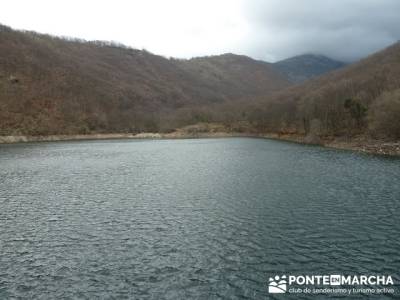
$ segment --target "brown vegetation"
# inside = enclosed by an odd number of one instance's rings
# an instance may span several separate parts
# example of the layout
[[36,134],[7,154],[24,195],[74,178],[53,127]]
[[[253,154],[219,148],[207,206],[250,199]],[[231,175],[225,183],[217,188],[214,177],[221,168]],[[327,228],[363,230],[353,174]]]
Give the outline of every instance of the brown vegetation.
[[169,131],[176,127],[201,121],[208,121],[208,112],[203,107],[241,98],[258,97],[288,86],[288,81],[268,64],[233,54],[188,60],[167,59],[147,52],[128,48],[122,45],[104,42],[87,42],[80,40],[65,39],[29,32],[16,31],[4,26],[0,26],[0,135],[16,135],[20,134],[37,135],[113,132]]
[[398,43],[389,48],[347,67],[327,74],[298,86],[292,87],[268,97],[262,98],[253,108],[249,108],[248,116],[251,123],[261,131],[268,132],[293,133],[306,135],[313,134],[320,136],[345,136],[350,137],[360,135],[372,135],[376,138],[399,138],[400,111],[399,106],[400,70],[400,44]]
[[369,128],[373,136],[385,136],[396,139],[400,139],[400,89],[389,92],[385,92],[371,105],[369,117]]
[[[254,60],[244,56],[229,54],[185,60],[169,59],[146,52],[111,43],[68,40],[30,32],[15,31],[5,26],[0,26],[0,135],[32,135],[153,132],[169,133],[178,128],[189,126],[184,130],[211,130],[204,123],[218,123],[229,132],[260,134],[270,133],[279,135],[306,136],[311,143],[319,143],[321,139],[366,137],[376,139],[396,140],[400,138],[400,47],[399,43],[356,63],[293,87],[268,63]],[[189,125],[202,123],[200,129]]]

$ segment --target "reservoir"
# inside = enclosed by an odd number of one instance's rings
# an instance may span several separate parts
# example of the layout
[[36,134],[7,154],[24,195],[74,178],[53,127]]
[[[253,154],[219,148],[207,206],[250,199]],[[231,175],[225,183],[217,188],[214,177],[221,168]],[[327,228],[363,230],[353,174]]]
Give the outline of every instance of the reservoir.
[[[399,289],[400,251],[400,159],[390,158],[264,139],[244,138],[222,138],[218,139],[157,140],[118,140],[35,143],[0,145],[0,299],[268,299],[268,280],[270,276],[295,274],[391,275],[395,285],[387,288]],[[324,296],[312,295],[313,299],[325,299]]]

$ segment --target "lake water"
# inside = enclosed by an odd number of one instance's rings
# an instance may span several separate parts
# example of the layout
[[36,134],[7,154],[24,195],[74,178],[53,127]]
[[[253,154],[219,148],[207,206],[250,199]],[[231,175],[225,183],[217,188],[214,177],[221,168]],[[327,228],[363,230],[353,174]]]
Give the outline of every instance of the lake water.
[[[381,274],[394,276],[395,289],[399,289],[400,251],[400,160],[263,139],[229,138],[223,139],[173,140],[121,140],[39,143],[0,145],[0,299],[268,299],[268,278],[277,274],[350,274],[358,275]],[[290,299],[289,295],[277,295],[276,299]],[[385,295],[375,299],[390,298],[396,295]],[[315,295],[311,299],[327,298]]]

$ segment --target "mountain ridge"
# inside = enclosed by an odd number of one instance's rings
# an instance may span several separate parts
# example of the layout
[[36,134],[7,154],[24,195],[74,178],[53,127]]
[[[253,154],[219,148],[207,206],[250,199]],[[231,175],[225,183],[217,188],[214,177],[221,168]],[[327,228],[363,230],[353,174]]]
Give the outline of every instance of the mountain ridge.
[[302,83],[310,79],[343,67],[347,64],[346,63],[332,59],[328,57],[323,55],[311,54],[304,54],[288,58],[277,62],[273,64],[274,67],[288,78],[292,82],[297,84]]
[[[0,109],[0,134],[44,134],[101,132],[108,131],[145,131],[168,130],[167,120],[164,128],[159,128],[160,118],[165,118],[172,112],[182,110],[181,115],[187,114],[187,109],[193,106],[206,105],[243,98],[259,97],[289,86],[287,79],[269,65],[241,56],[222,56],[189,60],[169,59],[143,51],[108,42],[93,42],[55,37],[31,32],[17,31],[5,26],[0,26],[0,75]],[[9,80],[12,76],[17,81]]]
[[340,136],[348,138],[358,135],[366,136],[376,139],[387,139],[391,140],[400,138],[400,83],[400,43],[398,42],[359,61],[312,79],[302,84],[289,87],[271,96],[260,99],[256,109],[258,117],[253,120],[265,131],[304,134],[310,134],[314,136]]
[[[311,78],[301,84],[293,84],[271,63],[255,60],[242,55],[228,54],[187,59],[169,59],[143,51],[108,42],[88,42],[80,40],[69,40],[31,32],[16,31],[6,26],[0,26],[0,135],[40,135],[157,132],[170,132],[186,126],[201,123],[220,123],[229,131],[256,133],[299,134],[315,137],[338,136],[350,138],[356,135],[395,139],[400,137],[399,119],[400,111],[400,43],[396,44],[357,62]],[[319,56],[317,60],[326,60]]]

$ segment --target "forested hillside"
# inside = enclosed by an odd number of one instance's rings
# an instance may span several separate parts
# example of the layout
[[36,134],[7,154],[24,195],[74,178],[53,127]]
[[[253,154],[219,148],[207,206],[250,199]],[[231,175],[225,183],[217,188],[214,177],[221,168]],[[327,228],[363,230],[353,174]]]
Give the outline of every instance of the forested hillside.
[[326,138],[342,137],[349,139],[358,136],[362,136],[374,139],[396,140],[400,138],[400,44],[396,43],[390,47],[379,52],[356,63],[307,81],[300,85],[293,86],[269,95],[265,95],[251,101],[237,101],[219,104],[199,110],[209,122],[223,123],[229,129],[235,131],[258,133],[290,134],[310,137],[310,141],[317,141]]
[[196,58],[187,60],[169,59],[143,51],[105,42],[89,42],[78,40],[70,40],[29,32],[16,31],[1,25],[0,30],[0,135],[32,135],[143,132],[170,132],[178,128],[199,123],[219,123],[227,130],[236,132],[294,134],[316,137],[333,136],[368,136],[378,139],[400,139],[400,43],[396,44],[356,63],[325,74],[298,85],[292,85],[287,77],[272,64],[233,54]]
[[302,82],[345,66],[345,63],[331,59],[321,55],[317,55],[307,54],[293,57],[283,60],[277,62],[272,65],[288,78],[291,82],[296,83],[302,83]]
[[[93,132],[132,132],[170,130],[177,125],[200,121],[202,117],[187,112],[189,108],[239,99],[263,96],[288,86],[290,82],[268,64],[245,57],[231,54],[187,60],[168,59],[146,52],[107,42],[89,42],[77,40],[68,40],[32,32],[15,31],[5,26],[0,26],[0,135],[28,134],[32,135],[88,133]],[[175,116],[172,121],[171,114]]]
[[249,120],[261,131],[283,132],[320,135],[349,136],[360,134],[367,134],[377,138],[400,138],[400,44],[397,43],[388,48],[347,67],[327,74],[298,86],[289,88],[270,97],[264,97],[250,113]]

